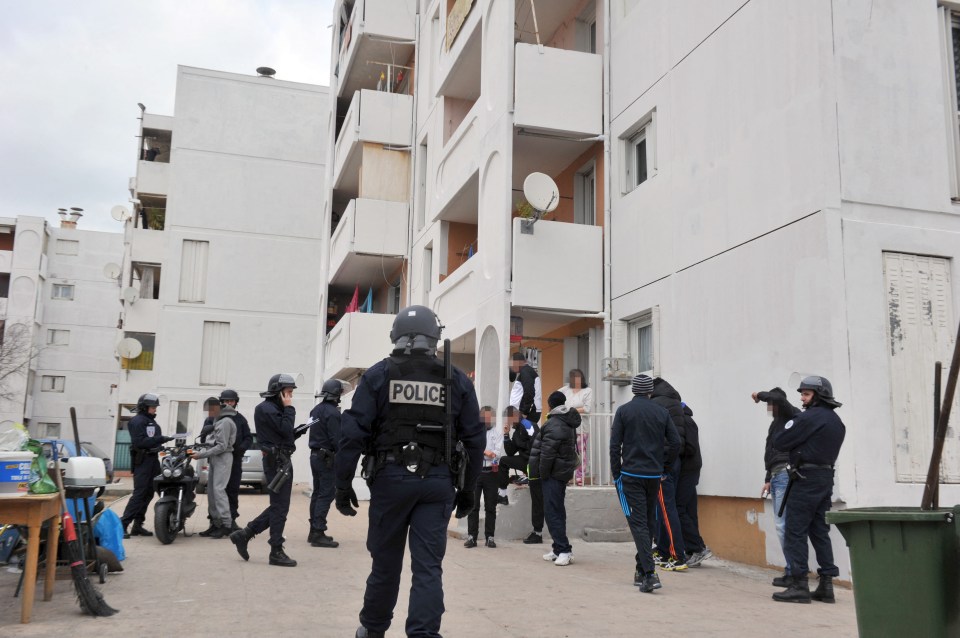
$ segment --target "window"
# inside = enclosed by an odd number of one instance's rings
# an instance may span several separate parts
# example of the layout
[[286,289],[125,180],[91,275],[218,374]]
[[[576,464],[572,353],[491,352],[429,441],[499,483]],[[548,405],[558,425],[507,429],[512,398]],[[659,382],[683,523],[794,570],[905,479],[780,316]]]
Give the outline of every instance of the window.
[[0,273],[0,298],[7,298],[9,295],[10,273]]
[[65,382],[65,376],[53,376],[43,375],[41,381],[41,390],[44,392],[64,392]]
[[177,433],[184,433],[189,430],[190,414],[193,409],[194,402],[186,401],[170,401],[170,414],[175,420],[171,425],[173,430]]
[[951,185],[951,196],[954,201],[960,201],[960,124],[958,120],[960,116],[960,14],[951,11],[945,7],[939,7],[939,14],[941,33],[941,53],[943,66],[945,114],[947,127],[949,173]]
[[201,358],[200,376],[199,383],[203,385],[225,385],[226,381],[229,359],[229,334],[230,324],[226,322],[219,322],[205,321],[203,325],[203,336]]
[[56,439],[60,437],[61,424],[54,422],[41,422],[37,424],[37,428],[35,434],[35,438],[51,438]]
[[[422,265],[423,279],[423,287],[425,293],[429,293],[432,288],[433,255],[432,244],[424,249]],[[428,300],[425,296],[425,302]]]
[[47,334],[47,345],[61,346],[65,346],[69,345],[70,335],[70,331],[63,329],[48,329]]
[[160,279],[161,268],[159,264],[155,264],[138,262],[133,262],[131,270],[131,286],[139,289],[139,294],[141,299],[159,299]]
[[582,52],[593,53],[597,53],[597,35],[596,2],[589,2],[576,20],[577,49]]
[[63,255],[79,255],[79,241],[73,240],[56,239],[56,254]]
[[153,370],[155,345],[155,333],[125,332],[124,338],[133,338],[140,342],[142,349],[140,355],[133,359],[121,358],[121,364],[122,369],[131,370]]
[[575,175],[574,184],[574,222],[580,224],[587,224],[592,225],[596,224],[596,173],[592,162]]
[[51,297],[52,299],[67,300],[74,300],[74,285],[64,284],[53,284]]
[[655,110],[642,119],[640,123],[622,136],[624,151],[624,172],[622,193],[627,194],[656,174],[655,151],[655,138],[656,112]]
[[651,376],[658,376],[659,372],[658,355],[659,345],[658,341],[659,319],[659,308],[653,308],[630,322],[629,327],[630,350],[637,363],[636,368],[637,373],[647,374]]
[[205,303],[207,267],[209,248],[209,241],[183,240],[179,301],[191,303]]

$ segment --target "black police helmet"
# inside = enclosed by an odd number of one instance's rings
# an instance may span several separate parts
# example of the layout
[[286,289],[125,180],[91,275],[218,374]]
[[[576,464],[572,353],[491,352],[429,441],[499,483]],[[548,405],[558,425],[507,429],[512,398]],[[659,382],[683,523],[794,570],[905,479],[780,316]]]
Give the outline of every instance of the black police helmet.
[[436,314],[426,306],[414,305],[403,309],[396,315],[390,334],[390,339],[394,346],[393,354],[430,354],[434,353],[441,334],[442,327]]
[[138,412],[145,412],[148,407],[158,407],[160,403],[158,395],[151,393],[146,393],[141,395],[138,399],[135,411]]
[[267,391],[260,393],[260,397],[267,398],[275,397],[285,389],[290,388],[296,389],[297,387],[295,380],[290,374],[280,373],[272,376],[269,381]]
[[238,405],[239,401],[239,397],[238,393],[234,390],[230,389],[224,389],[219,396],[219,401],[222,405],[227,401],[235,401]]
[[819,400],[834,407],[841,407],[843,403],[837,402],[833,395],[832,386],[830,382],[827,378],[820,376],[809,376],[802,379],[797,391],[810,390],[814,392]]
[[343,392],[343,383],[338,379],[329,379],[323,383],[319,396],[325,401],[330,401],[338,403]]

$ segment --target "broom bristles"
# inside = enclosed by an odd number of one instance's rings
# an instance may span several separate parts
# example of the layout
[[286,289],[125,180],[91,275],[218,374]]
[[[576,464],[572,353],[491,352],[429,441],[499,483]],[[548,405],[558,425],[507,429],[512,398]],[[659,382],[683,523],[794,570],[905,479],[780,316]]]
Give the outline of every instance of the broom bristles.
[[64,537],[68,560],[71,568],[73,582],[79,605],[84,613],[94,616],[111,616],[119,611],[107,605],[101,594],[89,580],[86,567],[79,544],[74,524],[69,512],[65,510],[62,514]]

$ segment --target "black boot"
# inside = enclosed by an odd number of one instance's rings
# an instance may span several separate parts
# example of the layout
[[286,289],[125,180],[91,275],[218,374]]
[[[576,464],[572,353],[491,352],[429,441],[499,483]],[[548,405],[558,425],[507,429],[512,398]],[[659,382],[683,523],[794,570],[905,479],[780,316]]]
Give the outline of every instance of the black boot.
[[226,538],[231,536],[233,532],[229,526],[222,526],[214,529],[214,531],[207,537],[214,539],[219,539]]
[[323,530],[316,528],[311,527],[307,538],[307,542],[313,544],[319,537],[323,535]]
[[148,537],[153,536],[153,533],[143,527],[142,522],[135,522],[130,532],[130,536],[143,536]]
[[121,521],[122,524],[123,536],[124,539],[130,539],[131,537],[130,533],[128,530],[130,523],[129,521]]
[[296,567],[297,562],[286,555],[281,544],[281,546],[272,547],[269,557],[269,564],[275,566]]
[[820,575],[817,589],[812,593],[811,598],[817,601],[827,603],[835,603],[835,598],[831,576],[826,576]]
[[219,528],[219,526],[215,524],[211,521],[209,526],[205,531],[199,532],[199,536],[204,537],[209,537],[216,532]]
[[789,587],[793,580],[793,577],[789,574],[785,572],[782,576],[779,576],[773,579],[772,584],[775,587],[782,587],[784,588]]
[[355,638],[385,638],[385,633],[369,630],[361,625],[357,630],[355,634]]
[[336,548],[340,544],[331,537],[326,535],[324,530],[319,530],[315,538],[311,542],[311,546],[315,547]]
[[241,529],[237,524],[236,522],[236,518],[233,518],[231,522],[231,528],[230,526],[231,531],[237,531]]
[[810,593],[807,579],[803,578],[794,578],[788,588],[782,592],[777,592],[772,595],[773,599],[779,602],[799,603],[810,604],[811,600],[811,593]]
[[249,561],[249,554],[247,550],[248,543],[255,535],[249,527],[244,527],[243,529],[232,532],[229,536],[230,540],[236,547],[239,554],[245,561]]

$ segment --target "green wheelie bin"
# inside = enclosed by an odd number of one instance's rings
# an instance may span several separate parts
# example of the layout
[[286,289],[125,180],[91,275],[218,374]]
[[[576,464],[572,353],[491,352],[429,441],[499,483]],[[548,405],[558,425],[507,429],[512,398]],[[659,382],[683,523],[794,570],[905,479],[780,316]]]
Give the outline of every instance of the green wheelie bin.
[[960,578],[958,572],[960,525],[960,506],[927,511],[916,508],[875,507],[833,511],[827,513],[827,522],[836,525],[843,536],[849,549],[859,636],[870,638],[920,636],[931,638],[960,636]]

